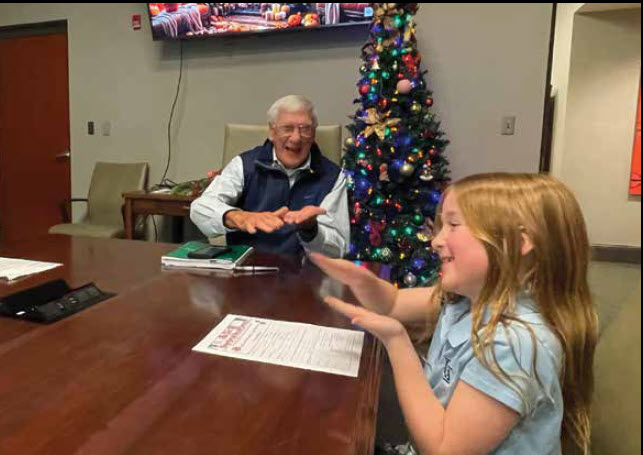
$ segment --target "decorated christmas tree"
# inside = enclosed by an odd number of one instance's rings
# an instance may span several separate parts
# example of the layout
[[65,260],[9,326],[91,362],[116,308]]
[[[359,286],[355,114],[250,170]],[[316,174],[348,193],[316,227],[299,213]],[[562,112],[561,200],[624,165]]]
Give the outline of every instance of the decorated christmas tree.
[[431,284],[437,276],[440,258],[432,251],[433,225],[437,204],[448,181],[448,163],[443,153],[448,141],[444,139],[439,124],[430,110],[433,104],[432,92],[428,91],[421,65],[421,57],[417,47],[413,17],[419,5],[415,3],[376,3],[368,41],[362,50],[363,64],[360,69],[360,79],[357,85],[359,96],[354,102],[360,105],[349,128],[351,135],[345,142],[344,168],[347,174],[350,199],[351,231],[350,259],[377,262],[390,265],[390,280],[401,287],[411,287]]

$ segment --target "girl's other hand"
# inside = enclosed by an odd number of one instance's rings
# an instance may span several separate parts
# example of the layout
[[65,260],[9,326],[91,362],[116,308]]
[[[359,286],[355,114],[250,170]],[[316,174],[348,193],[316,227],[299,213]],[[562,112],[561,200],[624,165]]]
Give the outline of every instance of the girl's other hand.
[[386,346],[395,339],[406,334],[404,326],[396,319],[386,316],[381,315],[362,307],[349,304],[333,297],[328,296],[324,300],[333,309],[343,314],[350,319],[352,324],[359,326],[375,336]]

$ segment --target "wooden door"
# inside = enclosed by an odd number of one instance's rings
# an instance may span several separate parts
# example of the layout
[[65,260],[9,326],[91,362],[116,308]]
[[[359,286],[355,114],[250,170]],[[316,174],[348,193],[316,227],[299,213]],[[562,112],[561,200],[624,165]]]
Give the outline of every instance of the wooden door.
[[66,32],[42,35],[0,38],[0,241],[7,244],[46,233],[50,226],[61,223],[60,205],[70,199],[69,114],[68,64],[67,37]]

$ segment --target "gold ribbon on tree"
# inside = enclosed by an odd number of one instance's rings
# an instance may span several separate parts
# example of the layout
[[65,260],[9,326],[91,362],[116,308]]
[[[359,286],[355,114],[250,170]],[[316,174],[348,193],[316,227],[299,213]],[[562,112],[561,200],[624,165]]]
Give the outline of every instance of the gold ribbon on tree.
[[400,7],[398,10],[398,3],[377,3],[373,5],[375,10],[375,16],[379,18],[385,16],[393,16],[397,14],[402,14],[403,11]]
[[379,113],[377,112],[376,108],[370,108],[366,110],[366,117],[362,117],[359,119],[370,125],[365,128],[364,133],[365,137],[368,137],[374,133],[378,136],[380,140],[384,140],[386,135],[386,129],[395,126],[400,123],[401,119],[400,118],[386,119]]

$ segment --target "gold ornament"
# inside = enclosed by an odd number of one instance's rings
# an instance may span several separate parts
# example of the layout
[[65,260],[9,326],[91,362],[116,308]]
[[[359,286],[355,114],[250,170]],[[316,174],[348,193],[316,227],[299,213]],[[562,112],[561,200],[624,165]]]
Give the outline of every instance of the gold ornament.
[[411,41],[412,36],[416,33],[414,20],[412,19],[408,22],[407,26],[404,31],[403,41],[406,43]]
[[400,170],[400,174],[405,177],[408,177],[412,175],[415,169],[415,168],[411,163],[407,162],[406,162],[401,166]]
[[432,239],[424,233],[422,232],[418,232],[417,235],[418,240],[419,240],[423,243],[427,243]]

